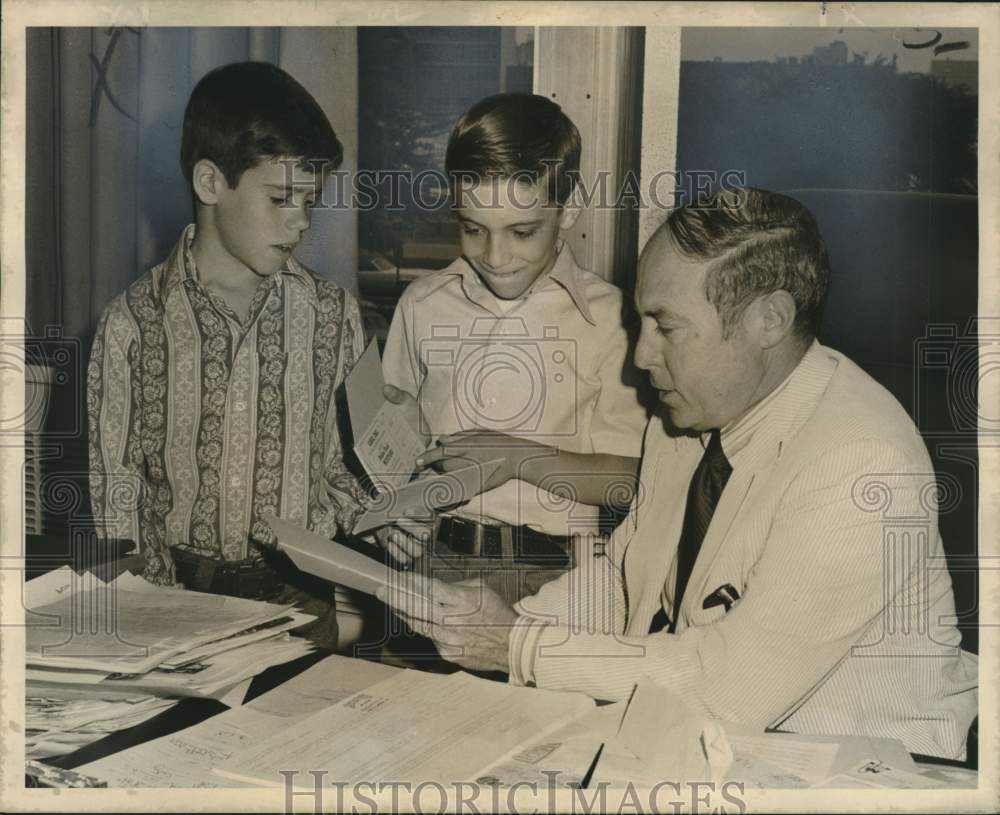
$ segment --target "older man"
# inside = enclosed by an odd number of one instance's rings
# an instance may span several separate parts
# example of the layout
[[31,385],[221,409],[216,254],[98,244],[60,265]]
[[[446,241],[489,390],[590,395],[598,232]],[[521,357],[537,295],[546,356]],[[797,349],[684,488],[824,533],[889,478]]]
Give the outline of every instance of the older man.
[[673,212],[642,253],[636,299],[642,322],[635,358],[659,393],[664,415],[647,426],[639,492],[626,521],[588,563],[511,608],[480,586],[423,584],[432,601],[420,604],[402,595],[388,599],[461,666],[508,671],[512,681],[613,699],[625,697],[644,674],[671,689],[695,709],[709,716],[807,733],[854,734],[900,738],[911,752],[963,758],[967,729],[977,710],[977,660],[960,649],[952,592],[932,503],[934,476],[925,446],[908,416],[892,396],[844,356],[815,340],[829,275],[827,252],[812,215],[796,201],[777,194],[747,189],[730,191]]

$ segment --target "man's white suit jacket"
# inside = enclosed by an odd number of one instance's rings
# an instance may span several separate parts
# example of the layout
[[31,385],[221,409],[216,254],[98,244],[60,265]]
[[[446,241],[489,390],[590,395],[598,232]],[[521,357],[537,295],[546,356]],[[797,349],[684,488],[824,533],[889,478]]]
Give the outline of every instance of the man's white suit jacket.
[[[890,394],[842,354],[814,343],[773,401],[745,448],[732,458],[733,471],[713,516],[679,610],[672,610],[677,548],[690,479],[704,451],[700,439],[668,434],[657,416],[647,427],[638,493],[629,516],[606,543],[590,540],[578,554],[579,567],[517,605],[521,616],[510,639],[511,680],[548,688],[581,691],[605,700],[625,698],[642,675],[668,687],[705,716],[804,733],[855,734],[900,738],[911,752],[962,758],[968,727],[977,710],[977,659],[960,649],[951,583],[937,526],[936,481],[926,448],[908,415]],[[665,595],[668,615],[679,614],[676,633],[647,633]],[[727,583],[741,596],[728,612],[722,604],[703,609],[705,598]]]

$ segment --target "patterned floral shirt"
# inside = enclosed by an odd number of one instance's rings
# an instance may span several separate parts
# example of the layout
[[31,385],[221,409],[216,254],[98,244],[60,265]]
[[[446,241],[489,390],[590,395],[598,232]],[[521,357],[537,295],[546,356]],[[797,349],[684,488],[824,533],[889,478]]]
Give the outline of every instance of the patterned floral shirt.
[[216,559],[237,560],[254,554],[248,539],[274,544],[273,534],[261,516],[271,512],[332,538],[338,526],[350,528],[364,494],[343,465],[334,394],[364,348],[364,334],[357,302],[349,293],[291,260],[257,289],[245,322],[199,282],[190,249],[196,229],[189,225],[169,258],[131,285],[108,305],[98,326],[90,358],[88,394],[91,499],[99,535],[137,540],[147,558],[145,577],[156,583],[171,584],[175,578],[169,547],[180,543]]

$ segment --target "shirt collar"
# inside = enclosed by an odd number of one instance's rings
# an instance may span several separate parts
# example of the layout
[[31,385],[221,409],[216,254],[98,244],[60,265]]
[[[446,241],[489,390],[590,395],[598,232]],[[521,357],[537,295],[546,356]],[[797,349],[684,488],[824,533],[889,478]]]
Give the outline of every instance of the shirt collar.
[[[825,383],[829,379],[828,359],[823,353],[821,345],[815,339],[797,365],[780,384],[746,413],[721,429],[721,441],[725,455],[735,469],[737,465],[752,466],[777,443],[779,452],[784,433],[821,383]],[[708,434],[702,434],[702,444],[707,444]]]
[[[180,239],[163,265],[158,276],[154,276],[154,295],[163,301],[177,285],[189,281],[193,283],[198,282],[198,272],[193,257],[192,246],[196,231],[196,224],[189,224],[184,230]],[[290,257],[279,271],[281,275],[301,283],[314,305],[318,305],[316,282],[306,269],[294,257]]]
[[[561,241],[554,266],[544,278],[534,284],[528,292],[542,289],[554,283],[563,287],[582,316],[592,325],[597,324],[590,309],[584,292],[583,271],[577,264],[569,246]],[[463,257],[459,257],[446,268],[437,273],[437,278],[429,281],[418,300],[423,300],[456,277],[460,278],[466,285],[482,285],[476,272]]]

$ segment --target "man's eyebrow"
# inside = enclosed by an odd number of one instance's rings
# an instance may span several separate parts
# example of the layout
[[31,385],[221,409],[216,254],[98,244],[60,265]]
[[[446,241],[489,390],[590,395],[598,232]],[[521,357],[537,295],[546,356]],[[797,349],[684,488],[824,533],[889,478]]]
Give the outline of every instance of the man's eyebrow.
[[673,320],[681,322],[687,322],[686,318],[663,305],[655,305],[643,311],[643,315],[651,317],[655,319],[664,319]]

